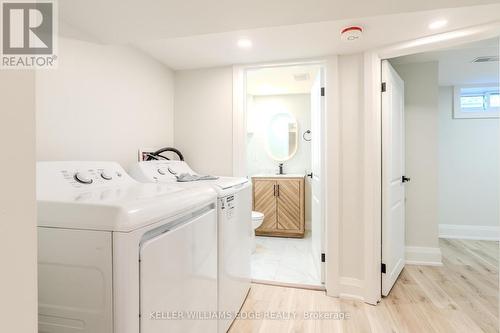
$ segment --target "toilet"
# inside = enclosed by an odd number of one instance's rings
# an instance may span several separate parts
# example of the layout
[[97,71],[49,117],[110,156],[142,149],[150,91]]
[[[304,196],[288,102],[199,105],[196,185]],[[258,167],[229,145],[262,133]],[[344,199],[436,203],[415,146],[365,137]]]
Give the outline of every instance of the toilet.
[[252,211],[252,224],[254,232],[252,234],[252,252],[253,254],[256,250],[255,231],[256,229],[260,227],[263,222],[264,218],[264,214],[260,212],[254,211]]

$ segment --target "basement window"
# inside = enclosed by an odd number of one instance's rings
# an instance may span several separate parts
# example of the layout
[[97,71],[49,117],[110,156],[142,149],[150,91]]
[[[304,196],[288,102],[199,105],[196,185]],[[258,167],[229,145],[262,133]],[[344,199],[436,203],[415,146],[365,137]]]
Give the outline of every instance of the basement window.
[[454,86],[454,101],[453,116],[455,119],[474,118],[500,118],[500,96],[498,84],[491,84],[489,85],[480,85],[458,86]]

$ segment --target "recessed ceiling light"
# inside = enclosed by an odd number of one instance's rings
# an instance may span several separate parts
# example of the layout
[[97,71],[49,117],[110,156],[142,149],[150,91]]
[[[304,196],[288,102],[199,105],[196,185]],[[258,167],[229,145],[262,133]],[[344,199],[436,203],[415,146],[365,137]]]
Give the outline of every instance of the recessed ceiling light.
[[447,25],[448,21],[446,20],[438,20],[429,24],[428,28],[433,30],[437,29],[442,28]]
[[252,45],[253,45],[251,40],[247,38],[242,38],[238,40],[237,44],[239,48],[247,49],[252,47]]

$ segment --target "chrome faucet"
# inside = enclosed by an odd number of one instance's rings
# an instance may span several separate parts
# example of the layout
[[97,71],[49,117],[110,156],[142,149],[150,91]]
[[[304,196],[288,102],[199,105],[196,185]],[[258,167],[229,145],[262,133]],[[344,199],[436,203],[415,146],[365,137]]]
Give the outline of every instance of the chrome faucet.
[[279,163],[279,170],[278,174],[281,175],[283,175],[284,174],[283,169],[283,163]]

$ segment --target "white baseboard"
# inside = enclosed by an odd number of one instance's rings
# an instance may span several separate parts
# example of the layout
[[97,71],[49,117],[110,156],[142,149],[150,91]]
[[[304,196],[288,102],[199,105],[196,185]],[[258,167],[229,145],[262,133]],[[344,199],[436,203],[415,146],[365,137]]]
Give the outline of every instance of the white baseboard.
[[458,239],[483,240],[491,240],[496,241],[500,239],[500,228],[497,226],[481,226],[465,225],[461,225],[439,224],[439,238]]
[[364,281],[355,278],[345,277],[340,277],[340,289],[339,296],[340,298],[357,300],[364,301]]
[[442,259],[441,252],[440,248],[428,247],[421,247],[407,246],[405,250],[406,258],[405,257],[406,264],[411,265],[417,265],[438,266],[442,266]]

